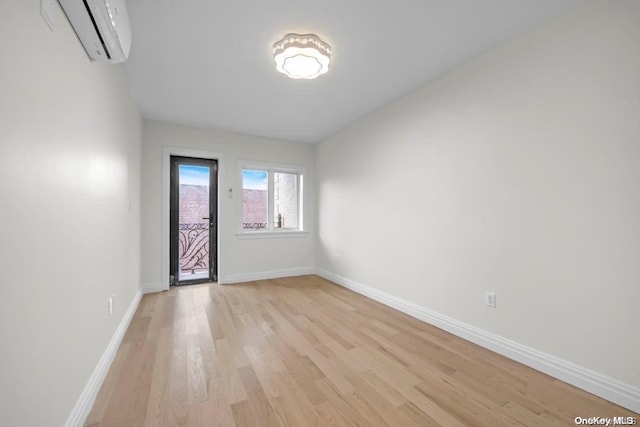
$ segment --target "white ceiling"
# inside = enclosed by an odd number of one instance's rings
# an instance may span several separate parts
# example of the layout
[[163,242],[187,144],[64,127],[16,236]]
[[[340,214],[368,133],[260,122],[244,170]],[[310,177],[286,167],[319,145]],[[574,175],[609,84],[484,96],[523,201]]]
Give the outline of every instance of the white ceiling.
[[[569,4],[575,0],[235,0],[225,1],[203,0],[129,0],[128,5],[133,31],[133,43],[130,57],[125,66],[132,90],[146,118],[274,138],[304,142],[317,142],[431,79],[494,46],[502,39],[514,35]],[[293,80],[275,71],[272,55],[272,44],[288,32],[315,33],[332,46],[332,60],[329,73],[314,80]]]

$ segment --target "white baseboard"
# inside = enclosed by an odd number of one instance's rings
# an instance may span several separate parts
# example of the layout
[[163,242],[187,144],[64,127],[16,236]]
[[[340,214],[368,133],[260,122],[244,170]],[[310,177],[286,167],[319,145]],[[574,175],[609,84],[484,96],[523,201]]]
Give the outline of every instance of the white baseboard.
[[167,290],[166,287],[165,287],[160,284],[147,284],[142,286],[142,294],[147,295],[145,294],[160,292]]
[[[299,267],[294,268],[251,273],[247,273],[222,276],[219,278],[218,283],[223,284],[229,284],[253,281],[296,276],[312,274],[316,273],[315,267]],[[142,285],[142,290],[143,294],[166,291],[166,288],[159,284],[155,284],[150,284]]]
[[65,427],[81,427],[84,423],[94,403],[99,390],[112,363],[122,340],[142,297],[142,290],[138,290],[135,295],[106,349],[89,379],[74,408],[65,423]]
[[636,412],[640,413],[640,388],[630,385],[556,357],[518,343],[449,317],[402,299],[356,282],[323,269],[317,269],[316,274],[335,283],[446,331],[542,372]]
[[231,275],[225,275],[218,283],[227,284],[260,280],[264,280],[276,278],[296,276],[311,274],[315,274],[316,270],[314,267],[297,267],[299,268],[294,268],[262,272]]

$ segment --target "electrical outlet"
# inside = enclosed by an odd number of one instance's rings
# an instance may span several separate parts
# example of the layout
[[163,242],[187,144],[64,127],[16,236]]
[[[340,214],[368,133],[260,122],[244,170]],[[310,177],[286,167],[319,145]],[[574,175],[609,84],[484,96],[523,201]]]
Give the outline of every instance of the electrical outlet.
[[493,292],[486,292],[485,299],[485,305],[488,307],[495,308],[496,306],[496,294]]

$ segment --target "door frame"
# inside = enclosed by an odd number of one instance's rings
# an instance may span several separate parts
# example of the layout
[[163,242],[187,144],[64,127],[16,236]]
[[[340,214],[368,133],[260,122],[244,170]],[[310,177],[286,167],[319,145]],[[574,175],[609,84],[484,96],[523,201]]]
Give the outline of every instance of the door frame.
[[189,157],[206,159],[217,160],[218,164],[217,213],[217,243],[218,247],[216,264],[217,266],[218,284],[223,283],[223,257],[221,248],[223,244],[223,212],[222,206],[223,202],[222,194],[225,187],[225,172],[224,157],[222,153],[204,150],[192,149],[176,147],[163,147],[162,152],[162,161],[163,165],[162,178],[161,253],[161,277],[160,290],[169,290],[170,284],[170,173],[170,160],[171,156]]

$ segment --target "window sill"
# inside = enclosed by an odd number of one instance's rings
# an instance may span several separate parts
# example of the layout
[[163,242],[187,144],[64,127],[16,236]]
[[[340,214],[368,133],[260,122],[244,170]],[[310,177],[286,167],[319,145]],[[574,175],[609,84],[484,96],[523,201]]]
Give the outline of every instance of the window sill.
[[310,233],[306,231],[291,230],[293,231],[265,231],[243,232],[236,233],[236,237],[239,239],[252,239],[275,238],[294,238],[307,237]]

